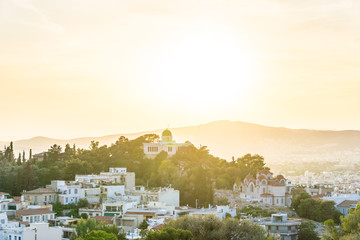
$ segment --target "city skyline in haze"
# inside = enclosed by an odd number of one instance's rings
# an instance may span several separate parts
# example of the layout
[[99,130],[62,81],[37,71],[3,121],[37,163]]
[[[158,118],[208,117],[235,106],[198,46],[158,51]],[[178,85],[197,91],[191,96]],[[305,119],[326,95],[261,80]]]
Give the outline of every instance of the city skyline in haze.
[[0,74],[2,112],[1,117],[0,140],[12,140],[43,136],[63,139],[145,131],[194,125],[220,120],[242,121],[271,126],[317,129],[360,129],[360,110],[356,107],[360,100],[360,31],[360,2],[352,0],[290,1],[271,0],[245,1],[189,1],[117,1],[113,0],[97,1],[71,1],[21,0],[5,0],[0,3]]

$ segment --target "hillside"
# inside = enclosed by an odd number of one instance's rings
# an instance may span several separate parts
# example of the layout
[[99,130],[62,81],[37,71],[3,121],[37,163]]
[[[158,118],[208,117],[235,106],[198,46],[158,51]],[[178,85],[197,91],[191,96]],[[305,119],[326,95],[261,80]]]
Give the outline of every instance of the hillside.
[[[238,157],[248,153],[257,153],[263,155],[267,163],[279,163],[283,162],[339,160],[346,162],[355,161],[360,158],[360,131],[351,130],[345,131],[332,131],[293,129],[277,127],[270,127],[243,122],[217,121],[206,124],[171,129],[175,140],[181,142],[188,140],[197,146],[204,145],[208,147],[214,155],[230,160],[232,156]],[[161,134],[162,130],[151,131],[129,134],[117,134],[99,137],[93,137],[70,139],[65,140],[42,137],[36,137],[29,139],[15,141],[14,144],[15,151],[27,151],[32,147],[33,153],[37,153],[47,150],[51,145],[55,143],[63,146],[67,143],[74,144],[78,147],[87,148],[92,140],[99,141],[101,145],[105,144],[109,145],[117,140],[119,136],[123,135],[131,139],[135,138],[143,134],[152,133]],[[9,142],[0,142],[3,146]]]

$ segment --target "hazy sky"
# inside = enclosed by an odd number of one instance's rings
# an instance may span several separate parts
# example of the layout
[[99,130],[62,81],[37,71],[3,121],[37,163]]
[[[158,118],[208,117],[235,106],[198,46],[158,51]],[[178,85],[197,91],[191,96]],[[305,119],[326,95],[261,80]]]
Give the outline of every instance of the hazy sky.
[[142,0],[0,0],[0,89],[1,111],[0,140],[11,140],[42,135],[61,138],[102,135],[190,125],[223,119],[245,121],[274,126],[284,126],[297,128],[344,129],[360,129],[360,0],[268,0],[229,1],[221,0]]

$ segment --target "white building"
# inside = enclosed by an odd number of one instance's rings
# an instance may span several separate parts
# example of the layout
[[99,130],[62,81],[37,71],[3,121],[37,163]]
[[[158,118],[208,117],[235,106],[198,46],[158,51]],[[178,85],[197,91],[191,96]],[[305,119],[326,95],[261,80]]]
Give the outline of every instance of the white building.
[[137,186],[136,185],[135,190],[126,192],[130,195],[139,196],[140,196],[140,203],[142,204],[146,204],[150,202],[162,202],[169,206],[173,206],[178,207],[180,204],[180,194],[179,190],[175,190],[174,188],[159,188],[155,190],[146,190],[145,187],[141,186]]
[[75,181],[82,183],[92,183],[95,185],[99,185],[107,183],[108,184],[124,185],[126,190],[130,190],[134,188],[135,186],[135,173],[133,172],[127,172],[127,168],[109,168],[109,172],[102,172],[98,175],[76,175],[75,177]]
[[29,225],[31,226],[29,227],[7,227],[3,229],[0,229],[0,236],[2,236],[4,240],[35,240],[33,239],[40,240],[61,240],[62,234],[62,229],[59,227],[51,227],[46,223],[34,223]]
[[257,201],[268,205],[277,206],[291,206],[291,195],[287,191],[286,180],[281,174],[273,178],[273,174],[269,171],[265,169],[257,172],[256,179],[250,174],[246,176],[241,186],[241,191],[240,198],[252,201]]
[[215,208],[211,208],[209,205],[209,208],[196,209],[192,211],[189,211],[189,215],[192,216],[205,216],[212,215],[216,216],[221,219],[227,218],[226,217],[228,213],[231,217],[235,217],[236,215],[236,209],[232,208],[231,208],[228,206],[218,206]]
[[113,202],[109,201],[102,204],[102,210],[103,216],[110,216],[119,215],[126,212],[128,209],[137,207],[137,203],[135,202],[117,201]]
[[47,208],[39,208],[37,209],[30,209],[20,210],[16,211],[16,218],[22,222],[36,223],[47,222],[51,219],[55,219],[55,214],[54,212]]
[[109,186],[100,186],[100,190],[103,197],[104,198],[112,198],[116,199],[119,196],[125,195],[125,186],[123,185],[111,185]]
[[276,233],[280,234],[281,238],[281,240],[297,240],[298,231],[298,227],[301,223],[300,222],[292,221],[287,219],[287,214],[285,213],[279,213],[277,214],[273,214],[271,215],[271,219],[267,221],[262,221],[258,224],[265,226],[265,229],[269,232]]
[[90,203],[100,203],[101,196],[101,192],[100,188],[81,188],[80,191],[80,198],[88,199],[86,200]]
[[47,188],[51,188],[52,189],[58,193],[58,198],[59,202],[65,205],[72,203],[77,204],[77,203],[81,197],[80,188],[81,190],[81,185],[74,182],[69,182],[61,180],[53,180],[50,185],[47,185]]
[[188,146],[192,145],[192,144],[188,142],[184,143],[176,143],[173,139],[172,134],[170,130],[167,129],[162,132],[161,141],[154,143],[143,143],[144,154],[149,158],[153,158],[158,154],[163,151],[167,152],[169,156],[170,155],[174,155],[181,147]]

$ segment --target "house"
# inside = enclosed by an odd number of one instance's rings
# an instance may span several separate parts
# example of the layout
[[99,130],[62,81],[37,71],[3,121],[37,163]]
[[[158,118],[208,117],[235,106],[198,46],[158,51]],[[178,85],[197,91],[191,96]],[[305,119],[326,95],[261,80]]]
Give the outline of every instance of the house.
[[281,240],[296,240],[298,239],[297,234],[298,236],[298,227],[301,223],[300,222],[292,221],[287,219],[287,214],[285,213],[280,213],[276,214],[272,214],[270,219],[269,221],[265,220],[261,221],[259,224],[264,226],[268,233],[269,232],[276,233],[280,234],[281,238]]
[[[11,227],[5,228],[0,230],[0,236],[3,235],[4,239],[13,240],[30,240],[34,239],[39,240],[61,240],[62,233],[62,229],[59,227],[49,227],[49,223],[33,223],[28,227]],[[2,231],[3,233],[2,235],[1,233]]]
[[128,191],[127,193],[134,196],[140,196],[140,203],[142,204],[146,204],[150,202],[162,202],[166,204],[166,205],[178,207],[180,204],[180,194],[179,190],[175,190],[174,188],[159,188],[152,190],[146,190],[144,186],[136,186],[134,191]]
[[55,190],[48,188],[39,188],[34,190],[28,191],[24,191],[20,194],[26,199],[29,199],[31,205],[48,205],[48,204],[56,202],[57,198],[57,195]]
[[133,172],[127,172],[127,168],[109,168],[109,172],[102,172],[98,175],[76,175],[75,177],[75,181],[81,183],[87,184],[91,183],[95,185],[103,185],[107,184],[112,185],[110,184],[117,185],[124,185],[126,190],[132,190],[135,186],[135,173]]
[[339,204],[335,206],[344,216],[344,217],[348,215],[349,214],[351,209],[355,209],[357,205],[359,202],[360,201],[349,200],[345,200]]
[[40,208],[36,209],[30,209],[20,210],[16,211],[16,217],[19,221],[24,222],[34,223],[43,222],[48,222],[48,220],[56,218],[55,217],[55,213],[51,210],[47,208]]
[[144,153],[148,158],[155,158],[157,154],[158,154],[163,151],[168,153],[169,156],[176,154],[177,150],[178,152],[181,147],[191,146],[192,145],[190,142],[180,143],[175,143],[177,142],[173,140],[173,138],[172,134],[170,130],[167,129],[162,132],[161,141],[153,143],[143,143],[143,147]]
[[125,186],[123,185],[111,185],[109,186],[100,186],[100,188],[101,196],[105,199],[112,198],[116,199],[118,196],[125,195]]
[[53,180],[50,185],[47,185],[46,187],[55,191],[58,193],[58,198],[59,202],[65,205],[73,203],[76,204],[79,200],[81,196],[80,190],[81,188],[81,184],[79,184],[73,181]]
[[103,203],[102,204],[102,216],[110,216],[119,215],[127,211],[128,209],[137,207],[137,203],[136,202],[118,201],[108,201]]
[[276,206],[281,206],[283,207],[291,205],[291,196],[288,191],[290,190],[287,186],[287,181],[282,175],[278,175],[274,178],[272,173],[267,169],[263,169],[257,173],[255,178],[250,174],[247,175],[244,180],[241,184],[241,189],[240,198],[245,200],[256,201],[260,202],[267,205]]
[[216,216],[220,219],[224,219],[228,214],[232,217],[235,217],[236,215],[236,209],[232,209],[228,206],[218,206],[215,208],[211,208],[209,205],[209,208],[195,209],[197,210],[191,211],[189,213],[190,216],[194,216],[201,217],[211,215]]

